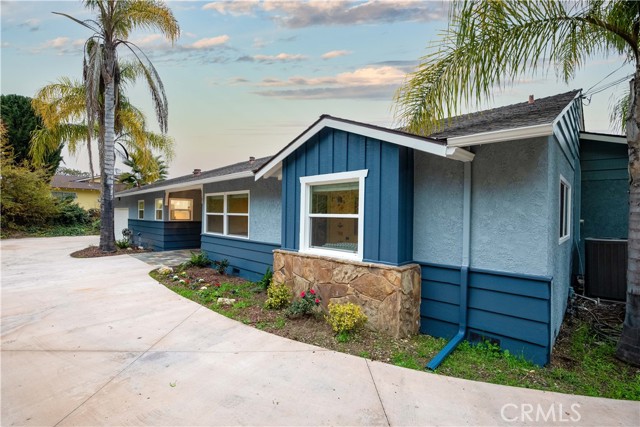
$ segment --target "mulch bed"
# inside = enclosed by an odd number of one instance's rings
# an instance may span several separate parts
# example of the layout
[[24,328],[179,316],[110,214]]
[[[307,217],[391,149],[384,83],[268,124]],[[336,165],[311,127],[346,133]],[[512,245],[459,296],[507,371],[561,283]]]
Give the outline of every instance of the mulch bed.
[[124,249],[116,248],[116,252],[103,252],[99,247],[95,246],[90,246],[86,248],[72,253],[71,252],[70,256],[76,258],[87,258],[102,257],[138,253],[151,252],[152,250],[148,249],[144,249],[132,248]]

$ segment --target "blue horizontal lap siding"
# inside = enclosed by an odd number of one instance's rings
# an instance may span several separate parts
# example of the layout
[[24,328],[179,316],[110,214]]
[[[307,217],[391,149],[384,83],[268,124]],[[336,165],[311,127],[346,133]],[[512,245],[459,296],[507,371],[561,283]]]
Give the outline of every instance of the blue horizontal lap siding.
[[232,273],[234,268],[240,270],[236,274],[246,279],[254,281],[259,280],[264,274],[268,268],[272,268],[273,262],[273,250],[280,248],[280,245],[268,243],[210,235],[206,234],[202,234],[201,239],[202,244],[201,248],[211,260],[218,261],[225,259],[229,261],[228,273]]
[[[475,332],[479,335],[500,340],[501,347],[541,365],[548,363],[550,352],[549,346],[550,338],[550,279],[473,269],[470,271],[468,301],[469,305],[468,318],[469,332]],[[422,270],[421,332],[437,337],[450,338],[458,331],[460,268],[456,267],[421,263]]]
[[157,251],[184,249],[194,249],[200,247],[200,240],[201,222],[197,221],[176,221],[172,222],[129,219],[129,227],[133,232],[133,239],[135,244],[145,246]]
[[282,210],[282,248],[295,251],[299,249],[300,215],[300,177],[368,169],[368,175],[365,180],[364,221],[364,250],[363,256],[365,261],[400,264],[410,261],[412,257],[413,195],[413,155],[411,150],[397,145],[351,133],[329,128],[325,128],[312,137],[302,146],[283,160]]

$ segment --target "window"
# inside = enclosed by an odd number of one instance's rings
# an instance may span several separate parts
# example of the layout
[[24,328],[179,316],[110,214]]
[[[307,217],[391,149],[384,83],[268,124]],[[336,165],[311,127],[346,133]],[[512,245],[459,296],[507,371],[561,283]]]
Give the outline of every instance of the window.
[[68,199],[76,199],[77,197],[77,193],[73,192],[57,191],[52,191],[51,194],[52,196],[61,200]]
[[560,208],[560,220],[559,239],[559,243],[562,243],[566,241],[570,238],[571,224],[571,188],[567,180],[561,175],[560,178],[560,198],[559,202]]
[[155,199],[155,220],[163,220],[163,199],[161,198],[157,198],[159,199]]
[[204,223],[205,233],[219,234],[247,238],[249,237],[249,192],[234,192],[232,193],[207,194],[205,199],[206,219]]
[[144,200],[139,200],[138,203],[138,219],[144,219]]
[[193,203],[193,199],[182,199],[172,198],[169,199],[170,221],[192,221]]
[[364,183],[368,170],[339,173],[300,178],[301,186],[301,210],[300,251],[323,255],[361,260],[363,247],[364,203]]

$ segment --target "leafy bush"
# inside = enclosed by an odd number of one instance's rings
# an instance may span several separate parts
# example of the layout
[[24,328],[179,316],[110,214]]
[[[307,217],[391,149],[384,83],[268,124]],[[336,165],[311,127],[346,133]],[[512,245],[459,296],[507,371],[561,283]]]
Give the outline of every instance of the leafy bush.
[[275,283],[270,286],[267,291],[267,295],[268,297],[265,303],[265,307],[272,309],[281,309],[289,305],[291,298],[291,291],[285,284],[281,283]]
[[52,220],[53,223],[59,225],[80,225],[89,224],[91,221],[90,217],[87,211],[81,207],[70,198],[64,199],[56,199],[56,205],[57,211]]
[[327,321],[335,332],[344,336],[345,333],[351,333],[363,327],[367,320],[366,316],[362,311],[361,307],[352,303],[336,304],[332,303],[329,306],[329,315],[326,317]]
[[229,261],[226,259],[224,259],[220,261],[214,261],[214,267],[220,275],[224,275],[229,265]]
[[316,292],[312,289],[307,292],[301,292],[300,299],[293,301],[285,313],[287,317],[293,318],[298,317],[305,316],[313,313],[320,304],[320,298],[316,296]]
[[191,252],[191,256],[187,264],[188,266],[197,267],[205,267],[210,266],[212,262],[207,256],[206,252]]
[[121,239],[115,241],[115,245],[120,249],[126,249],[130,247],[131,247],[131,245],[128,239]]
[[273,276],[273,272],[272,272],[270,267],[268,267],[265,273],[261,279],[256,283],[265,290],[269,288]]

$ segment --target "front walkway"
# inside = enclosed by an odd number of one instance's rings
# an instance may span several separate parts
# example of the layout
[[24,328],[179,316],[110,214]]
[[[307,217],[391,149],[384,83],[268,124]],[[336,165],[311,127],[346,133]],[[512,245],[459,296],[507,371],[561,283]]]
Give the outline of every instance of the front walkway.
[[176,266],[190,259],[192,252],[200,252],[196,249],[184,249],[180,250],[165,251],[143,252],[129,255],[148,264],[155,267],[164,265],[167,266]]
[[318,425],[359,426],[394,425],[408,426],[437,425],[637,425],[640,415],[640,403],[550,393],[474,382],[405,369],[330,351],[265,333],[228,319],[179,296],[149,278],[150,265],[128,255],[89,259],[73,259],[67,254],[96,242],[96,237],[2,240],[1,392],[1,425],[263,425],[314,426]]

